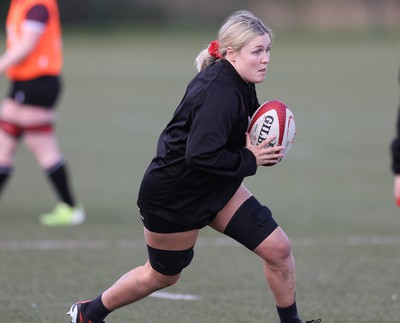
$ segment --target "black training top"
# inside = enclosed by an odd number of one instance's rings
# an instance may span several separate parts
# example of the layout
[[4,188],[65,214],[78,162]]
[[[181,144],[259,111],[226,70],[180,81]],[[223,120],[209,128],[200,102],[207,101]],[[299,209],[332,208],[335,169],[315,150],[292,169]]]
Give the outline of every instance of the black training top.
[[182,100],[169,123],[159,137],[156,157],[152,161],[145,173],[139,192],[138,207],[147,213],[159,216],[169,221],[190,228],[201,228],[210,223],[218,211],[223,208],[236,191],[246,176],[255,175],[257,167],[256,159],[252,152],[245,148],[245,135],[250,117],[259,106],[254,84],[245,82],[227,60],[221,60],[210,65],[196,75],[190,83]]
[[[397,128],[396,135],[392,142],[391,146],[392,160],[392,170],[394,174],[399,174],[400,176],[400,105],[398,111],[397,124]],[[399,85],[400,83],[400,70],[399,72]]]

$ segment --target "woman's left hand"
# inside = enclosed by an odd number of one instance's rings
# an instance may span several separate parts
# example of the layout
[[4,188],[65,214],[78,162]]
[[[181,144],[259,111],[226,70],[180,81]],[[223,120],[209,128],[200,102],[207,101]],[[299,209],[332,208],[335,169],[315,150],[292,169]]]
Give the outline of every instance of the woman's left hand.
[[246,144],[245,148],[246,148],[252,152],[256,158],[257,162],[257,166],[270,166],[274,165],[279,162],[284,155],[283,151],[285,147],[283,146],[279,146],[273,147],[269,145],[275,138],[275,136],[271,136],[259,144],[258,145],[254,145],[251,143],[250,134],[246,132]]

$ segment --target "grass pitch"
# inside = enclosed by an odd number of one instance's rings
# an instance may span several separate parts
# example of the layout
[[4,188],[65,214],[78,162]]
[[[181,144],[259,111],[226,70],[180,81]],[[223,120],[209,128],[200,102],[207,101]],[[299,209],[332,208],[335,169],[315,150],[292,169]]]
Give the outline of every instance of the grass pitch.
[[[380,36],[313,37],[301,34],[297,38],[278,32],[274,42],[267,80],[258,86],[259,100],[281,99],[290,106],[296,118],[297,134],[295,143],[286,159],[277,167],[261,169],[245,182],[255,195],[272,209],[274,216],[291,238],[298,271],[298,305],[304,320],[320,317],[328,323],[399,323],[400,293],[400,215],[392,197],[389,144],[394,135],[399,95],[397,80],[399,63],[399,45],[396,37]],[[37,215],[54,207],[55,199],[46,179],[25,147],[20,147],[15,173],[0,200],[0,310],[2,322],[19,323],[68,322],[65,314],[73,302],[96,296],[125,272],[147,260],[136,204],[137,192],[143,173],[154,153],[158,136],[179,102],[189,81],[195,74],[194,57],[214,36],[213,32],[188,35],[164,32],[142,35],[135,30],[121,34],[65,34],[65,91],[59,106],[58,130],[61,146],[69,164],[76,195],[87,211],[88,219],[84,225],[74,228],[43,228],[38,223]],[[243,248],[209,229],[205,229],[200,236],[193,263],[186,269],[180,282],[165,291],[172,294],[195,295],[200,299],[191,301],[149,298],[111,314],[108,322],[151,322],[218,323],[278,322],[273,299],[263,277],[260,261]],[[0,85],[2,93],[7,89],[3,79]]]

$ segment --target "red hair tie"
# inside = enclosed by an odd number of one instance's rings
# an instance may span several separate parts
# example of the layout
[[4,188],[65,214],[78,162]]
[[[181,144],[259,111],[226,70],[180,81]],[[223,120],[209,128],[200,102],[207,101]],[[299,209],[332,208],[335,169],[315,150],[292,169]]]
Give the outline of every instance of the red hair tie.
[[222,56],[220,52],[219,51],[219,41],[217,40],[215,40],[211,42],[208,48],[208,53],[212,56],[218,59],[222,59]]

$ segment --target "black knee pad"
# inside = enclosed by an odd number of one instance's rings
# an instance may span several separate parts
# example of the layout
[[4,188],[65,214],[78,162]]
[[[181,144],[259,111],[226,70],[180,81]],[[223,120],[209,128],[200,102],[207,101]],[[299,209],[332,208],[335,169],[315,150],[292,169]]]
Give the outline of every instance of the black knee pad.
[[252,196],[241,205],[235,213],[225,229],[224,234],[228,235],[252,251],[267,237],[278,227],[278,225],[273,218],[271,211],[267,207],[260,204],[255,197]]
[[179,274],[182,270],[190,264],[193,258],[194,254],[193,247],[185,250],[174,251],[166,250],[162,250],[151,247],[147,245],[148,251],[149,261],[153,269],[162,274],[171,276]]

